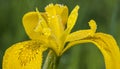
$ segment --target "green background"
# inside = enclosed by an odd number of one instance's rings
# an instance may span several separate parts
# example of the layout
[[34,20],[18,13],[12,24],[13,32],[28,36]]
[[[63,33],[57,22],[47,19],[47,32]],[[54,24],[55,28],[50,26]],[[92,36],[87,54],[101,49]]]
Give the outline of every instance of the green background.
[[[97,23],[98,26],[97,31],[98,32],[102,32],[107,33],[113,35],[118,43],[118,45],[120,45],[119,41],[120,41],[120,19],[120,0],[0,0],[0,69],[3,69],[1,68],[2,64],[2,58],[5,50],[13,44],[21,41],[28,40],[29,40],[28,36],[26,34],[22,24],[22,18],[24,14],[30,11],[35,11],[36,7],[37,9],[38,7],[39,11],[44,11],[44,7],[50,3],[54,3],[55,4],[57,3],[67,5],[69,9],[69,13],[75,6],[75,5],[79,5],[80,6],[79,15],[77,22],[73,30],[74,31],[78,30],[79,29],[87,29],[89,28],[88,23],[90,19],[94,19]],[[105,69],[105,66],[102,54],[101,53],[95,45],[91,44],[82,44],[73,47],[66,52],[61,58],[59,66],[59,69]]]

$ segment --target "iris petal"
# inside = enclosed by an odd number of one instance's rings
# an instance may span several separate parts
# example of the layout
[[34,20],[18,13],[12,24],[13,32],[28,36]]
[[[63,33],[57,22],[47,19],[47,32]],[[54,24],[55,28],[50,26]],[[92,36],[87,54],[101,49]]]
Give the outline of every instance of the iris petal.
[[[53,5],[55,4],[51,4],[49,5],[45,8],[47,16],[48,16],[48,24],[51,29],[52,33],[54,34],[57,39],[59,39],[64,30],[64,25],[67,20],[68,11],[67,7],[62,5],[57,4]],[[65,11],[65,12],[64,13],[64,11]],[[65,15],[64,16],[64,14],[65,14]]]
[[[44,19],[39,12],[30,12],[26,14],[25,14],[23,18],[23,25],[26,31],[26,32],[31,39],[36,39],[40,39],[41,35],[42,31],[41,33],[42,29],[42,27],[45,26],[46,28],[46,24]],[[38,38],[38,37],[39,37],[40,38]]]
[[22,42],[15,44],[6,50],[5,54],[3,58],[3,69],[41,69],[42,61],[42,54],[46,49],[46,48],[42,46],[45,45],[38,41],[24,41],[26,42]]
[[95,44],[100,50],[102,53],[104,57],[106,68],[107,69],[119,69],[120,67],[120,51],[118,46],[116,42],[112,36],[107,34],[101,33],[97,33],[92,37],[90,37],[76,41],[70,42],[63,51],[62,53],[63,53],[68,49],[75,45],[76,44],[82,43],[86,43],[90,42]]
[[89,24],[90,28],[91,29],[85,30],[80,30],[72,33],[67,36],[66,41],[73,41],[82,39],[93,36],[95,34],[97,26],[95,21],[94,20],[90,20]]
[[79,6],[77,5],[72,11],[69,16],[68,18],[67,25],[67,29],[66,29],[68,33],[70,33],[72,28],[73,28],[76,22],[78,15]]

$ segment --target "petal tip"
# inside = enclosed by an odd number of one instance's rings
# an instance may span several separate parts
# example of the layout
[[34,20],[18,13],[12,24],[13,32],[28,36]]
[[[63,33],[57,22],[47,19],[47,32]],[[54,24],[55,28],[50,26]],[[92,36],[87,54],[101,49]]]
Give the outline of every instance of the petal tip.
[[79,9],[81,7],[78,5],[76,5],[76,9]]
[[95,32],[97,28],[96,22],[92,19],[93,20],[91,20],[88,22],[91,29]]

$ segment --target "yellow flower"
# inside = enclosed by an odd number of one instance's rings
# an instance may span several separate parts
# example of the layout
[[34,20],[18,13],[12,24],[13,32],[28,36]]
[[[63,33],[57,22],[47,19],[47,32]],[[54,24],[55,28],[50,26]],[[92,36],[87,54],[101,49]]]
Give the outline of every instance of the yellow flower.
[[31,40],[26,41],[15,44],[6,50],[5,54],[3,58],[3,69],[41,69],[42,61],[42,56],[43,52],[47,50],[49,48],[55,52],[57,56],[61,56],[64,52],[76,44],[84,43],[88,43],[89,42],[93,43],[99,48],[102,53],[104,57],[106,68],[107,69],[119,69],[120,67],[120,51],[116,42],[112,36],[108,34],[100,33],[96,33],[96,27],[97,29],[96,23],[94,20],[90,20],[89,24],[90,28],[90,29],[83,30],[79,30],[71,33],[71,31],[75,24],[78,16],[78,12],[79,6],[77,5],[72,11],[68,17],[68,10],[67,6],[62,5],[58,4],[50,4],[45,8],[45,12],[39,12],[36,8],[36,11],[34,12],[30,12],[24,15],[23,20],[23,24],[25,28],[26,33],[27,33]]

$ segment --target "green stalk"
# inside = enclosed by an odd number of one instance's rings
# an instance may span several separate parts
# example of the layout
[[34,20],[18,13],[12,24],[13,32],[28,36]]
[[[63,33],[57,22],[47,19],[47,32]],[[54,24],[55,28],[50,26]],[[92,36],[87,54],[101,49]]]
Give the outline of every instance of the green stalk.
[[47,56],[47,57],[43,66],[43,69],[57,69],[59,62],[59,57],[52,51],[50,51]]

